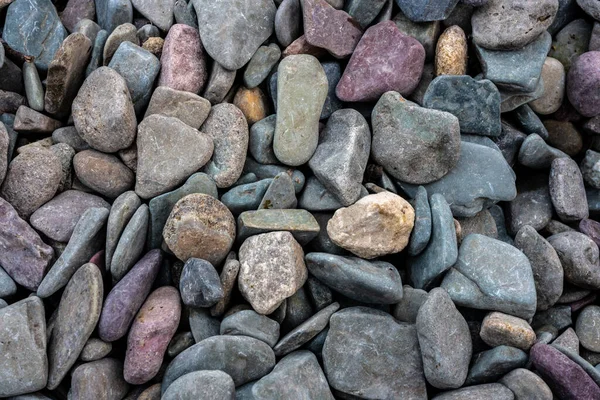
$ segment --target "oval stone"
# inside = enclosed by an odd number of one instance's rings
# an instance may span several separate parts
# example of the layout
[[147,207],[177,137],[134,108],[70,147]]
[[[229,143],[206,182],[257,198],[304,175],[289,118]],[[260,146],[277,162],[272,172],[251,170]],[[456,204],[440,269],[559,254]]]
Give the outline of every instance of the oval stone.
[[600,51],[590,51],[579,56],[573,63],[567,78],[567,94],[570,102],[580,114],[586,117],[593,117],[600,114]]
[[135,179],[135,174],[120,161],[118,157],[93,150],[85,150],[76,154],[73,160],[74,169],[78,179],[86,186],[109,198],[115,198],[133,187]]
[[170,385],[168,389],[161,398],[163,400],[197,399],[226,400],[233,400],[236,398],[235,393],[235,385],[231,377],[223,371],[197,371],[189,373],[179,378]]

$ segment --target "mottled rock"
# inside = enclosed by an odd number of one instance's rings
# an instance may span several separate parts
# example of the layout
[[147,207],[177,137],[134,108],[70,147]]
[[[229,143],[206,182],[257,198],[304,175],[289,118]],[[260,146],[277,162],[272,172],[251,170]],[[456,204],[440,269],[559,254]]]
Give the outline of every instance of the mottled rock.
[[123,366],[120,360],[112,358],[105,358],[105,359],[83,364],[73,370],[70,393],[73,398],[78,399],[88,398],[112,400],[122,399],[128,392],[129,386],[123,378]]
[[107,228],[105,254],[105,263],[107,270],[110,270],[112,259],[122,233],[129,221],[141,204],[140,198],[132,191],[127,191],[116,198],[112,205],[107,223]]
[[430,61],[434,59],[437,40],[441,32],[441,25],[439,21],[423,22],[415,22],[409,19],[404,13],[400,12],[392,19],[400,31],[404,34],[412,37],[418,40],[424,48],[426,55],[426,60]]
[[213,265],[204,260],[195,258],[189,258],[185,264],[180,279],[179,286],[183,303],[188,306],[193,307],[210,307],[214,305],[223,298],[224,295],[219,276]]
[[276,44],[273,43],[268,46],[261,46],[255,53],[245,69],[243,78],[245,87],[249,89],[255,88],[265,80],[275,65],[279,60],[281,56],[281,51]]
[[509,315],[497,312],[492,312],[485,317],[482,323],[480,334],[481,339],[487,344],[493,347],[506,345],[522,349],[526,351],[535,343],[536,335],[533,330],[525,320]]
[[132,22],[133,16],[133,8],[130,0],[95,0],[96,8],[96,12],[98,23],[103,29],[110,33],[117,27],[122,24]]
[[550,169],[549,188],[551,200],[555,210],[561,220],[567,222],[580,220],[588,217],[589,213],[583,179],[577,163],[570,158],[560,158],[553,161]]
[[600,75],[598,72],[598,66],[600,62],[600,51],[590,51],[577,58],[569,71],[567,78],[567,94],[570,102],[580,114],[586,117],[593,117],[600,114],[600,109],[598,106],[598,90],[600,83]]
[[177,90],[164,86],[160,86],[153,91],[144,119],[154,114],[160,114],[169,117],[174,117],[179,119],[191,127],[197,129],[199,129],[209,115],[211,105],[209,101],[195,94],[189,92]]
[[115,198],[133,187],[135,174],[120,161],[116,156],[93,150],[85,150],[76,154],[73,160],[73,165],[77,178],[86,186],[109,198]]
[[465,33],[459,26],[453,25],[445,30],[439,38],[436,48],[435,59],[435,72],[436,76],[445,75],[465,75],[467,68],[467,55],[468,51],[467,40]]
[[550,167],[555,159],[568,157],[565,153],[547,144],[538,134],[532,133],[524,140],[519,151],[518,159],[520,164],[533,169],[546,169]]
[[583,347],[594,352],[600,352],[600,307],[595,305],[591,305],[584,308],[578,316],[576,324],[576,332],[580,342]]
[[233,104],[241,110],[250,126],[266,117],[269,111],[268,99],[259,87],[255,87],[251,89],[248,89],[244,87],[240,87],[235,94],[233,101]]
[[93,20],[95,19],[96,12],[95,7],[95,2],[90,0],[69,0],[60,15],[60,18],[65,28],[70,32],[75,32],[78,22],[84,19]]

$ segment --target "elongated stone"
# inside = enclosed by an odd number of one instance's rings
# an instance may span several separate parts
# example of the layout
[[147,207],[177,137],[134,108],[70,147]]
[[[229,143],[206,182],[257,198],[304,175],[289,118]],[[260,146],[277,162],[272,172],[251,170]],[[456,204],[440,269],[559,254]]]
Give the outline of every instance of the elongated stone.
[[96,69],[103,65],[103,50],[109,34],[106,30],[102,29],[103,30],[99,31],[93,44],[91,57],[88,65],[86,69],[85,74],[86,78]]
[[271,178],[273,178],[278,174],[282,172],[287,172],[291,177],[294,184],[296,193],[301,192],[306,181],[304,174],[300,170],[292,169],[282,165],[264,165],[256,162],[251,157],[247,157],[245,163],[243,173],[253,173],[260,180]]
[[109,35],[105,43],[103,51],[102,63],[104,66],[108,66],[117,50],[120,45],[125,42],[131,42],[138,46],[137,29],[132,23],[123,23],[115,28]]
[[212,66],[207,84],[203,94],[203,97],[207,99],[210,103],[214,105],[222,102],[232,87],[236,77],[236,70],[229,70],[220,65],[217,61]]
[[281,51],[276,44],[273,43],[268,46],[261,46],[255,53],[245,69],[243,78],[245,86],[250,89],[254,88],[261,84],[267,77],[275,65],[279,60],[281,56]]
[[579,220],[589,217],[589,211],[587,205],[587,200],[582,175],[577,163],[570,158],[559,158],[552,161],[550,172],[549,184],[550,196],[555,210],[561,220],[566,222]]
[[143,250],[146,239],[149,221],[149,211],[147,205],[142,204],[135,212],[126,226],[115,249],[111,263],[110,269],[114,280],[118,281],[128,272],[138,259]]
[[517,348],[501,345],[474,355],[472,363],[465,384],[468,385],[492,382],[497,380],[502,376],[514,369],[524,367],[527,361],[527,353]]
[[301,36],[303,27],[302,24],[302,11],[300,3],[300,0],[283,0],[277,9],[274,22],[275,33],[278,41],[283,47],[287,47],[296,39]]
[[409,255],[414,256],[419,255],[426,247],[430,240],[432,231],[432,213],[426,189],[420,186],[412,203],[415,210],[415,224],[409,241],[408,250]]
[[94,150],[85,150],[76,154],[73,160],[73,166],[77,177],[82,184],[91,189],[109,198],[115,198],[133,187],[135,178],[135,174],[114,155],[101,152]]
[[316,237],[320,229],[318,224],[314,217],[307,210],[294,210],[290,209],[280,210],[265,210],[247,211],[240,214],[238,218],[238,229],[237,240],[242,241],[253,235],[275,231],[287,231],[291,233],[298,242],[302,245],[306,244]]
[[25,62],[23,65],[23,78],[26,96],[30,108],[40,112],[44,110],[44,91],[40,77],[34,62]]
[[141,204],[140,198],[132,191],[127,191],[115,199],[111,208],[107,223],[107,228],[105,254],[105,265],[107,270],[110,270],[112,259],[120,237],[127,224]]
[[504,345],[515,347],[527,351],[536,342],[536,334],[528,323],[523,319],[497,312],[492,312],[485,317],[482,323],[480,332],[480,336],[484,342],[493,347]]

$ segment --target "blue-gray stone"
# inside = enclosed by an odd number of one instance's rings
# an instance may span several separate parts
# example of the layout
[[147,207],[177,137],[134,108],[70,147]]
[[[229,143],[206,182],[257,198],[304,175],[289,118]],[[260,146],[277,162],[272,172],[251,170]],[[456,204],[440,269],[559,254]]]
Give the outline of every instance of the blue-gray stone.
[[297,202],[294,185],[290,176],[287,172],[281,172],[275,176],[265,193],[257,209],[293,209],[297,207]]
[[537,299],[532,269],[529,261],[523,253],[514,247],[495,239],[479,234],[471,234],[464,239],[460,247],[457,261],[444,278],[441,285],[449,294],[456,305],[478,309],[499,311],[526,319],[531,318],[535,313]]
[[[283,319],[281,323],[282,333],[286,333],[299,326],[314,315],[313,307],[308,297],[307,291],[303,285],[291,296],[285,299],[285,311]],[[276,319],[273,315],[272,318]]]
[[14,295],[16,293],[17,289],[16,285],[12,278],[6,273],[4,269],[0,267],[0,298],[2,298]]
[[527,137],[523,142],[519,151],[518,160],[520,164],[533,169],[548,169],[554,160],[561,158],[568,157],[568,155],[557,149],[549,145],[537,134],[534,133],[527,136]]
[[276,119],[276,115],[273,114],[257,122],[250,127],[249,140],[249,150],[251,155],[261,164],[278,164],[279,162],[276,157],[273,150],[273,141]]
[[414,324],[416,321],[420,307],[424,304],[428,297],[428,292],[421,289],[416,289],[408,285],[404,285],[403,290],[403,297],[393,308],[392,314],[397,320]]
[[513,347],[502,345],[486,351],[476,354],[473,359],[469,373],[466,380],[465,385],[471,385],[483,383],[494,382],[507,373],[517,368],[521,368],[526,365],[528,358],[527,353],[519,349]]
[[376,18],[384,6],[387,0],[349,0],[345,2],[344,10],[359,23],[363,29],[369,26]]
[[516,129],[509,124],[503,121],[502,124],[502,134],[494,140],[496,144],[502,153],[509,165],[513,166],[516,162],[518,153],[523,142],[527,136],[526,134]]
[[446,19],[450,14],[458,2],[458,0],[440,0],[434,1],[412,0],[396,0],[396,2],[406,16],[411,20],[417,22],[433,21]]
[[532,227],[536,230],[541,230],[549,223],[552,218],[553,210],[548,187],[548,173],[529,173],[521,177],[517,183],[517,196],[513,201],[509,202],[506,208],[507,216],[507,224],[511,234],[515,235],[523,226],[528,225]]
[[110,34],[116,27],[125,23],[131,23],[133,19],[133,7],[130,0],[95,0],[97,21],[100,26]]
[[599,254],[598,247],[592,239],[582,233],[574,231],[568,231],[552,235],[546,239],[556,251],[558,255],[564,271],[565,281],[581,288],[596,290],[600,287],[600,269],[598,268]]
[[280,165],[264,165],[254,161],[251,157],[247,157],[245,163],[243,173],[253,173],[261,180],[275,177],[278,174],[282,172],[287,172],[291,177],[297,194],[301,191],[305,183],[305,175],[299,170]]
[[330,288],[314,277],[310,275],[306,283],[306,290],[310,299],[312,304],[316,310],[320,310],[324,308],[333,303],[333,293]]
[[[413,37],[423,45],[426,55],[426,60],[430,61],[434,59],[436,48],[436,43],[441,31],[441,26],[440,21],[424,22],[414,22],[401,12],[398,12],[393,19],[394,22],[400,31],[406,35]],[[431,64],[431,74],[427,73],[427,69],[425,69],[423,74],[424,80],[419,86],[425,83],[425,89],[433,79],[435,76],[433,73],[433,67]],[[415,91],[420,91],[418,87]]]
[[192,334],[196,343],[198,343],[210,337],[217,336],[220,334],[220,323],[219,319],[212,317],[208,308],[189,308],[189,316],[188,320]]
[[256,182],[258,181],[258,179],[254,173],[247,173],[243,175],[232,185],[233,187]]
[[26,55],[33,56],[36,65],[41,71],[46,71],[56,52],[67,35],[67,31],[63,26],[55,8],[50,0],[15,0],[8,8],[2,37],[11,48]]
[[95,70],[103,65],[103,56],[104,46],[108,38],[109,34],[106,30],[99,31],[93,44],[91,58],[89,63],[86,69],[86,77],[88,76]]
[[214,266],[209,262],[205,260],[192,257],[186,261],[180,279],[179,286],[182,302],[189,307],[202,308],[211,307],[223,299],[224,293],[219,276]]
[[555,18],[552,23],[548,28],[548,32],[554,35],[561,29],[571,21],[575,19],[580,13],[580,9],[577,4],[576,0],[558,0],[558,10]]
[[574,60],[585,52],[590,51],[589,47],[591,38],[593,25],[584,19],[578,19],[569,23],[556,34],[550,51],[548,56],[558,60],[563,64],[566,74],[569,71]]
[[136,114],[139,115],[144,111],[148,104],[151,96],[154,83],[160,69],[160,63],[156,56],[144,49],[130,42],[127,41],[120,44],[109,63],[109,67],[114,69],[124,78],[133,102]]
[[289,231],[301,245],[305,245],[313,239],[319,234],[320,227],[317,221],[308,211],[299,209],[262,209],[260,210],[242,212],[239,216],[237,222],[237,241],[242,242],[249,237],[258,234],[276,231]]
[[307,267],[310,273],[330,288],[352,299],[366,303],[383,304],[394,304],[400,301],[402,297],[402,282],[399,272],[392,264],[381,261],[369,261],[354,257],[346,257],[323,253],[309,253],[305,257]]
[[508,233],[506,225],[506,219],[502,207],[496,204],[488,209],[489,212],[495,222],[497,233],[498,231],[498,239],[508,244],[513,245],[513,239]]
[[74,33],[76,32],[81,33],[85,36],[90,40],[92,44],[94,43],[98,33],[102,28],[95,22],[89,19],[85,18],[79,21],[75,26],[73,32]]
[[[598,217],[600,214],[600,190],[592,188],[586,188],[586,195],[588,206],[589,211],[591,216]],[[9,133],[10,135],[10,130]]]
[[501,103],[501,113],[504,113],[512,111],[521,106],[539,98],[544,94],[545,86],[544,87],[543,77],[540,77],[537,85],[534,91],[525,93],[526,92],[518,92],[500,91]]
[[30,108],[43,113],[44,107],[44,90],[35,63],[31,62],[25,62],[23,65],[23,78],[27,100]]
[[345,255],[349,254],[349,252],[333,243],[327,232],[327,224],[329,220],[333,217],[333,213],[315,213],[313,215],[317,221],[319,225],[320,229],[319,233],[315,239],[311,243],[311,249],[314,251],[340,255]]
[[281,51],[277,44],[272,43],[267,46],[261,46],[254,54],[246,67],[243,77],[244,83],[247,88],[254,88],[260,85],[267,77],[281,57]]
[[[536,331],[546,326],[554,327],[557,331],[561,331],[574,324],[573,323],[572,318],[572,311],[570,305],[558,305],[546,310],[537,312],[532,321],[531,326]],[[555,333],[552,337],[556,337]]]
[[545,140],[548,140],[549,134],[546,128],[536,113],[531,109],[529,105],[525,104],[518,107],[514,110],[512,114],[524,133],[529,134],[536,134]]
[[139,40],[139,43],[143,44],[146,41],[151,37],[160,37],[160,33],[159,29],[155,26],[150,24],[146,24],[137,30],[137,36]]
[[222,196],[221,202],[226,205],[233,214],[237,215],[245,211],[256,210],[259,206],[267,190],[274,179],[268,178],[270,179],[263,179],[257,182],[237,186],[231,189]]
[[13,114],[3,113],[5,114],[0,114],[0,120],[5,126],[7,130],[9,137],[8,156],[7,160],[11,160],[13,155],[14,149],[16,145],[18,134],[14,129],[14,125],[15,115]]
[[456,262],[458,255],[458,250],[456,234],[453,217],[449,206],[444,197],[437,193],[432,195],[430,199],[431,211],[431,219],[432,231],[429,243],[423,252],[417,256],[409,258],[407,262],[414,287],[420,289],[429,289],[438,279],[447,270]]
[[[310,211],[334,211],[345,206],[339,202],[336,196],[325,188],[325,187],[316,177],[312,176],[307,179],[306,186],[299,199],[298,203],[299,207]],[[361,188],[361,197],[369,194],[364,187]]]
[[589,214],[584,184],[582,175],[578,165],[573,159],[566,157],[553,159],[550,170],[549,185],[550,197],[556,213],[562,221],[566,223],[588,218]]
[[423,103],[425,107],[448,112],[456,116],[459,120],[461,132],[495,137],[501,134],[500,106],[501,100],[499,91],[491,81],[484,79],[478,81],[468,75],[457,76],[445,75],[438,77],[431,82],[424,96]]
[[552,43],[552,37],[548,32],[544,31],[537,39],[520,49],[508,51],[489,50],[475,44],[476,52],[482,66],[484,77],[490,80],[500,88],[510,91],[521,92],[530,92],[535,90],[542,71],[542,67]]
[[283,0],[277,10],[275,18],[275,32],[278,42],[284,47],[288,46],[302,34],[302,18],[300,0]]
[[175,0],[174,7],[173,11],[175,20],[177,24],[184,24],[192,27],[198,30],[198,21],[195,9],[191,0],[188,4],[187,0]]
[[135,212],[125,227],[117,244],[111,262],[110,269],[114,281],[119,281],[132,268],[143,252],[144,244],[146,240],[149,223],[149,210],[147,204],[142,204]]
[[310,351],[317,356],[317,357],[322,362],[322,351],[325,340],[330,329],[327,327],[316,336],[303,347]]
[[[175,380],[163,394],[160,398],[164,400],[199,399],[232,400],[236,397],[235,384],[231,377],[227,373],[217,370],[201,370],[188,373]],[[154,393],[147,396],[144,391],[139,398],[154,398]],[[155,390],[160,393],[160,384],[159,388]]]
[[266,343],[271,347],[275,346],[280,336],[280,328],[278,323],[267,316],[261,315],[252,310],[243,310],[234,313],[224,318],[220,326],[220,335],[237,335],[253,337]]
[[412,203],[415,211],[415,216],[414,227],[411,234],[408,246],[408,255],[415,256],[421,253],[426,247],[430,240],[432,229],[432,217],[431,210],[426,189],[424,187],[420,186],[417,190],[415,197]]

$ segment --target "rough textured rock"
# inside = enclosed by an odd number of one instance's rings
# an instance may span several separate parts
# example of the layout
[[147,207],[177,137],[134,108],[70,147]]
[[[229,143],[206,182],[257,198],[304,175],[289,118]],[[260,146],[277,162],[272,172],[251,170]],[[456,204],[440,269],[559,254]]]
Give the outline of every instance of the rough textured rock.
[[593,117],[600,114],[600,95],[598,94],[600,86],[600,74],[598,70],[600,63],[600,51],[590,51],[577,58],[569,71],[567,79],[567,94],[570,102],[580,114],[586,117]]
[[84,364],[74,369],[72,377],[71,395],[76,399],[91,398],[98,399],[115,400],[123,398],[129,390],[129,386],[123,378],[123,365],[119,360],[112,358],[104,358],[104,359]]
[[129,23],[123,23],[115,28],[109,35],[106,40],[103,51],[102,62],[104,66],[108,66],[119,46],[123,43],[128,41],[138,45],[137,30],[133,24]]
[[583,179],[581,172],[576,162],[569,158],[561,158],[553,160],[550,171],[549,185],[550,195],[555,210],[561,220],[567,222],[580,220],[588,217],[589,213]]
[[497,380],[502,376],[514,369],[524,367],[527,362],[527,353],[519,349],[513,347],[501,345],[474,355],[466,382],[467,385],[492,382]]
[[509,315],[497,312],[492,312],[485,317],[482,323],[480,334],[481,339],[489,345],[493,347],[504,345],[515,347],[526,351],[535,343],[536,335],[533,330],[525,320]]
[[444,75],[465,75],[467,68],[467,61],[468,45],[465,33],[459,26],[453,25],[446,29],[439,38],[436,48],[435,59],[435,73],[437,76]]
[[20,132],[29,133],[34,133],[43,134],[52,132],[62,126],[61,122],[55,119],[49,117],[26,106],[22,105],[17,109],[14,121],[13,129]]

